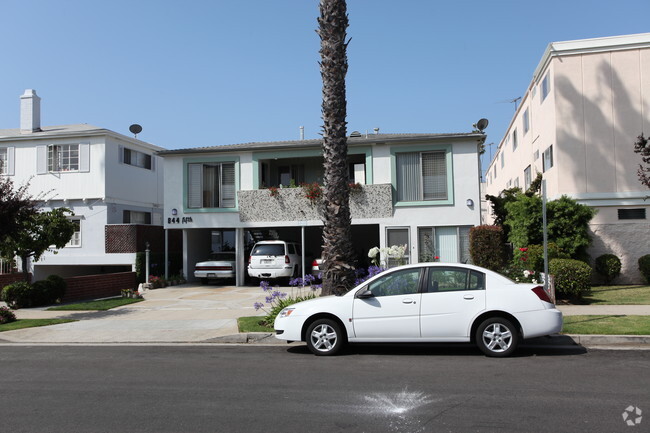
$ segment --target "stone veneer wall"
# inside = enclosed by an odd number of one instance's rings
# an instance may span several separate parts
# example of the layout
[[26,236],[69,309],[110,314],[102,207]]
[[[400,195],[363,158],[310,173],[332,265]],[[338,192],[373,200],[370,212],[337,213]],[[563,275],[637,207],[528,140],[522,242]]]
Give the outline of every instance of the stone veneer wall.
[[[238,191],[239,213],[241,222],[303,221],[308,220],[322,220],[321,200],[313,204],[305,197],[303,189],[299,187],[278,189],[277,197],[271,197],[269,189]],[[352,218],[360,219],[369,218],[389,218],[393,216],[392,185],[387,184],[379,185],[364,185],[361,191],[351,191],[350,198],[350,206]]]
[[[638,268],[638,259],[642,256],[650,253],[650,223],[629,223],[625,224],[590,224],[592,243],[588,250],[591,257],[592,267],[597,257],[605,253],[614,254],[620,258],[622,267],[620,276],[614,280],[613,284],[647,284]],[[596,274],[594,278],[598,281],[600,277]]]

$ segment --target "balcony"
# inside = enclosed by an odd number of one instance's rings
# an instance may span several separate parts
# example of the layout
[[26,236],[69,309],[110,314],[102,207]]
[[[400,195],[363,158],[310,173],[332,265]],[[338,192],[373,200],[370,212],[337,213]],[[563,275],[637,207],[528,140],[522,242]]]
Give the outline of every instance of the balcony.
[[[309,199],[305,197],[305,192],[302,187],[277,189],[277,194],[272,195],[272,189],[248,190],[238,191],[238,198],[240,217],[241,222],[272,222],[276,221],[293,222],[323,219],[322,200],[317,200],[312,203]],[[352,219],[364,219],[389,218],[393,216],[392,185],[388,184],[363,185],[360,190],[353,190],[350,194],[350,206]]]

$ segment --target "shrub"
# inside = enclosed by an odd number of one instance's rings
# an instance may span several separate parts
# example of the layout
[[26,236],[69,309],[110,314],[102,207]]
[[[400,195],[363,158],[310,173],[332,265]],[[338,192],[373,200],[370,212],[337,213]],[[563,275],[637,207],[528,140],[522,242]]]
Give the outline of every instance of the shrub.
[[[316,296],[315,290],[321,287],[315,283],[315,278],[311,275],[305,275],[304,285],[302,278],[291,279],[289,283],[293,288],[290,295],[281,291],[277,288],[272,287],[267,281],[261,281],[260,287],[267,295],[265,298],[265,303],[257,302],[253,305],[255,309],[264,311],[267,315],[261,320],[261,324],[272,327],[277,316],[285,307],[296,303],[315,298]],[[306,293],[303,293],[303,286]]]
[[[514,254],[513,263],[517,266],[524,270],[539,272],[544,272],[544,252],[543,245],[530,245],[526,247],[515,249]],[[570,257],[567,254],[563,253],[555,243],[550,242],[548,245],[548,261],[557,258],[565,259]]]
[[1,300],[5,302],[11,309],[17,309],[31,306],[31,285],[25,281],[20,281],[8,285],[3,288],[1,296]]
[[584,262],[572,259],[552,259],[549,264],[549,273],[554,276],[556,293],[558,297],[567,298],[580,298],[584,295],[590,292],[591,267]]
[[29,294],[30,303],[32,307],[47,305],[54,303],[51,299],[52,297],[52,284],[46,280],[41,280],[33,283]]
[[59,302],[64,298],[67,287],[67,284],[63,278],[57,275],[50,275],[45,279],[51,283],[52,294],[54,302]]
[[605,284],[609,285],[621,272],[621,261],[616,255],[612,254],[604,254],[596,258],[595,263],[595,271],[604,278]]
[[2,306],[1,308],[0,306],[0,324],[3,324],[12,322],[16,321],[16,317],[12,310],[6,307]]
[[504,237],[502,228],[498,226],[490,226],[485,225],[470,228],[470,253],[473,264],[495,271],[498,271],[504,268],[506,261],[505,259],[506,255],[504,244]]
[[639,269],[641,273],[649,284],[650,284],[650,253],[639,258],[638,263]]

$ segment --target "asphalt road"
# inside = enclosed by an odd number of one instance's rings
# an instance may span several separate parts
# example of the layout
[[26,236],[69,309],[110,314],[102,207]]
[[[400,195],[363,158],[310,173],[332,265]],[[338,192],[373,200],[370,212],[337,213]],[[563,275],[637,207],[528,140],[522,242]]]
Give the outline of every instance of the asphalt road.
[[[358,346],[335,358],[313,357],[304,347],[266,346],[4,346],[0,346],[0,424],[2,432],[157,432],[475,432],[617,432],[650,431],[650,351],[588,351],[575,346],[521,348],[517,357],[505,359],[485,358],[472,346]],[[641,423],[629,428],[621,415],[630,404],[644,411]]]

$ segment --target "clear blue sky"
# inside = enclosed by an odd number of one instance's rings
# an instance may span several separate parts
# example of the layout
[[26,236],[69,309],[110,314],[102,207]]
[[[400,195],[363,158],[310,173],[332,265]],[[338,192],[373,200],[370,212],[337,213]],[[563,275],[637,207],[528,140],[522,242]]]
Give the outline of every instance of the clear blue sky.
[[[320,129],[321,80],[318,67],[317,0],[142,1],[138,0],[1,0],[0,128],[19,128],[19,94],[31,87],[42,97],[42,125],[88,123],[129,135],[128,126],[134,122],[144,126],[139,138],[168,149],[299,138],[299,126],[304,126],[306,138],[318,138]],[[523,94],[546,47],[549,42],[646,32],[650,31],[650,0],[568,0],[528,1],[348,0],[350,23],[349,70],[347,80],[348,130],[371,131],[376,126],[384,133],[468,132],[480,117],[489,118],[488,141],[498,143],[515,109],[508,101]]]

